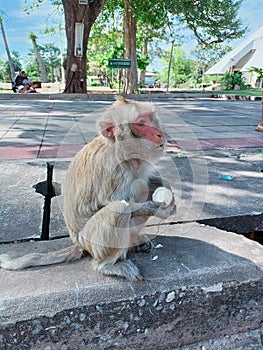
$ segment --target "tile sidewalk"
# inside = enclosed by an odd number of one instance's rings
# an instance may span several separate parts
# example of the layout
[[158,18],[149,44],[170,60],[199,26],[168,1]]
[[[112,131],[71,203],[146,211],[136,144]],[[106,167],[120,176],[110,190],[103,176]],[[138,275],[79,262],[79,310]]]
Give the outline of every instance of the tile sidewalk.
[[[11,159],[64,158],[72,157],[81,147],[96,135],[95,122],[100,111],[111,103],[111,101],[73,101],[57,100],[53,101],[43,100],[1,100],[0,105],[0,159]],[[199,149],[206,150],[230,148],[252,148],[263,147],[263,135],[254,130],[259,120],[261,111],[261,101],[229,101],[206,99],[187,99],[162,100],[158,99],[157,106],[161,108],[163,113],[163,122],[169,135],[168,151],[178,147],[185,150],[192,150]]]

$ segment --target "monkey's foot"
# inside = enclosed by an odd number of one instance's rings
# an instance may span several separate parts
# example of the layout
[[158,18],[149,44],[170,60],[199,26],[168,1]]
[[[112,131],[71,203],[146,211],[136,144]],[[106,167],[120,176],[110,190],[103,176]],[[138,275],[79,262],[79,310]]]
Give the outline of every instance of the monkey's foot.
[[152,250],[154,246],[152,242],[150,241],[146,241],[148,242],[145,242],[137,246],[135,246],[129,249],[133,253],[139,253],[141,252],[146,253],[150,253]]
[[143,278],[140,274],[139,270],[134,264],[131,260],[126,260],[118,261],[115,263],[99,263],[93,260],[93,263],[94,269],[98,271],[104,275],[111,276],[117,276],[125,278],[133,282],[138,282],[143,280]]

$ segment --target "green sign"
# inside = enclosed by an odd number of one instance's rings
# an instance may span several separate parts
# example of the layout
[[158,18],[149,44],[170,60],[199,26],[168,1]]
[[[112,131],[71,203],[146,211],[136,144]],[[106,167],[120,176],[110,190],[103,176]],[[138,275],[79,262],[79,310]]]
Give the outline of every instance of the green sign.
[[122,58],[117,58],[119,59],[111,58],[113,59],[109,59],[109,68],[130,68],[131,66],[131,61],[130,59]]

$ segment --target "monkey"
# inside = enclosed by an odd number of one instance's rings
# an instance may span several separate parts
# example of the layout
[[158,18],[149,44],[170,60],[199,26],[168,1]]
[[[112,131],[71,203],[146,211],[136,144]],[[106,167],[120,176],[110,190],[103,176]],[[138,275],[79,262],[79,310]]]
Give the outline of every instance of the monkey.
[[64,262],[78,260],[87,254],[91,256],[94,270],[104,275],[121,277],[131,281],[139,281],[143,280],[138,267],[127,257],[129,250],[147,251],[151,250],[151,242],[147,236],[141,233],[148,219],[152,216],[160,218],[167,218],[177,212],[174,200],[167,206],[161,202],[152,201],[152,194],[157,187],[164,186],[171,189],[169,182],[161,177],[155,169],[154,165],[164,152],[166,141],[155,105],[151,102],[139,102],[120,96],[102,115],[98,122],[99,135],[81,149],[72,160],[67,170],[63,187],[64,197],[63,209],[64,219],[73,245],[62,250],[43,254],[33,253],[12,260],[7,254],[0,256],[0,266],[5,269],[16,270],[28,267],[48,265]]

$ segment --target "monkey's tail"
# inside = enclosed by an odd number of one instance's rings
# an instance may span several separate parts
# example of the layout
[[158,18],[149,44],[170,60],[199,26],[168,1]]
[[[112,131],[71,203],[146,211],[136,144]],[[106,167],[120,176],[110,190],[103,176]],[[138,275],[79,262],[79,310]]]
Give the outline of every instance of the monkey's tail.
[[57,264],[64,262],[69,262],[73,261],[78,260],[83,256],[83,249],[76,245],[74,245],[57,251],[45,253],[32,253],[16,258],[12,258],[7,254],[0,255],[0,266],[2,269],[13,270],[20,270],[29,267],[50,265]]

